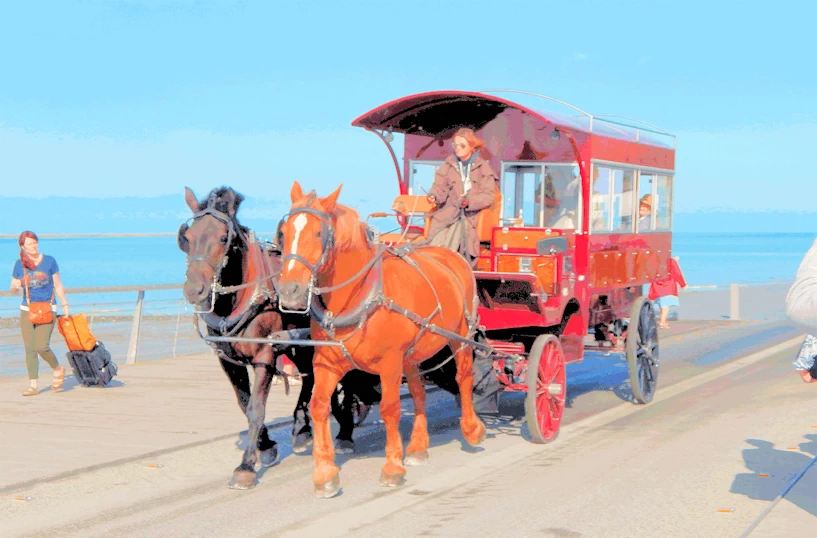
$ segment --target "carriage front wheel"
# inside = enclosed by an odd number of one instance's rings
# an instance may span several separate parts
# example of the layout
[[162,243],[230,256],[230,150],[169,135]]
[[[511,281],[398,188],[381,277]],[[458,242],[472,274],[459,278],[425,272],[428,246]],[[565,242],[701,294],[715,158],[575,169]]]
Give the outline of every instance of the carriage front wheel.
[[649,403],[653,398],[656,388],[659,365],[659,354],[658,335],[655,312],[651,301],[642,297],[633,304],[630,311],[630,319],[627,331],[626,344],[626,354],[633,395],[636,403],[643,404]]
[[533,443],[547,443],[557,438],[567,396],[566,383],[565,359],[561,343],[557,336],[548,334],[537,337],[532,346],[528,359],[527,382],[528,386],[525,404],[526,419]]

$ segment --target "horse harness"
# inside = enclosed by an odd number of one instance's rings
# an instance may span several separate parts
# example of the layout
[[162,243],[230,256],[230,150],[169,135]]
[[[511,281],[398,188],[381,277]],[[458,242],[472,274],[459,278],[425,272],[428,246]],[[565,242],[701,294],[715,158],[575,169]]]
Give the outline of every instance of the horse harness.
[[[243,234],[234,219],[214,207],[214,199],[210,198],[207,208],[193,214],[192,218],[180,227],[177,239],[180,249],[186,252],[189,248],[184,234],[192,222],[201,217],[209,215],[226,224],[228,229],[227,246],[221,261],[217,266],[213,264],[204,256],[200,255],[187,258],[187,265],[197,262],[207,263],[215,272],[210,286],[211,292],[211,310],[203,312],[194,311],[194,325],[200,337],[204,340],[199,323],[200,319],[204,321],[210,333],[228,337],[234,336],[243,330],[254,317],[263,312],[273,310],[278,302],[274,289],[274,280],[280,275],[280,271],[276,272],[270,263],[269,254],[272,249]],[[254,281],[233,286],[224,286],[220,284],[221,274],[229,260],[230,250],[236,250],[235,239],[241,239],[247,247],[246,255],[255,259],[249,262],[255,264],[260,274],[259,278]],[[213,311],[216,296],[229,294],[255,286],[249,299],[244,301],[241,309],[225,317],[216,315]],[[245,367],[246,363],[229,357],[227,350],[231,345],[207,341],[220,359]],[[272,282],[272,286],[267,285],[268,281]]]
[[[329,214],[309,206],[312,200],[306,206],[294,209],[282,218],[279,227],[279,244],[281,226],[291,216],[300,213],[310,214],[320,218],[322,225],[322,253],[317,263],[313,265],[298,254],[287,254],[283,259],[284,264],[289,260],[295,260],[304,264],[310,271],[307,309],[313,318],[333,341],[338,343],[343,355],[355,369],[360,369],[344,344],[361,329],[374,311],[381,306],[393,312],[399,313],[420,327],[419,332],[408,348],[407,354],[411,353],[424,334],[428,332],[460,341],[464,345],[485,347],[471,340],[476,331],[479,319],[477,314],[478,298],[474,293],[471,313],[466,305],[465,315],[468,326],[468,339],[432,324],[431,320],[438,314],[442,316],[442,307],[435,287],[411,255],[416,254],[436,263],[454,277],[464,297],[465,293],[464,287],[451,269],[419,251],[432,245],[425,243],[411,243],[398,248],[378,243],[373,257],[354,275],[342,283],[329,287],[316,287],[318,269],[327,261],[329,251],[334,244],[334,229]],[[401,259],[418,272],[428,284],[437,302],[435,309],[425,318],[414,312],[398,305],[384,294],[383,277],[383,260],[385,255],[390,255]],[[371,272],[375,272],[375,282],[364,299],[348,312],[338,315],[326,309],[320,295],[341,289],[360,278],[366,278]],[[334,331],[353,327],[353,332],[339,339]],[[423,373],[427,373],[441,367],[455,356],[452,355],[441,364]],[[318,296],[313,302],[312,295]]]

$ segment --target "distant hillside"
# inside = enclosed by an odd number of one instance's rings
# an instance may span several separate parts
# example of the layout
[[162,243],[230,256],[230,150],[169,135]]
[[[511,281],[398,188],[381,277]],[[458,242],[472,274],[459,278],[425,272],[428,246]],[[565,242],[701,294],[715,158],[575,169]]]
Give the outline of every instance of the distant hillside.
[[[16,234],[25,229],[32,229],[40,233],[151,233],[174,232],[191,214],[180,194],[148,198],[82,198],[46,197],[38,199],[15,197],[0,197],[0,234]],[[803,232],[817,232],[817,211],[808,213],[710,211],[693,213],[678,213],[675,218],[674,230],[678,232],[782,233]],[[239,209],[239,218],[242,223],[260,232],[272,232],[289,207],[289,200],[248,198]],[[390,205],[391,197],[381,199],[362,199],[346,202],[364,215],[372,212],[386,210]]]
[[[0,234],[16,234],[25,229],[31,229],[38,233],[150,233],[173,232],[192,214],[181,195],[168,195],[159,197],[141,198],[132,197],[118,198],[46,197],[38,199],[15,197],[0,197]],[[280,219],[290,207],[289,199],[271,200],[249,198],[241,204],[238,215],[240,222],[260,232],[274,231]],[[376,201],[366,200],[348,201],[344,202],[366,214],[389,206],[390,200]]]

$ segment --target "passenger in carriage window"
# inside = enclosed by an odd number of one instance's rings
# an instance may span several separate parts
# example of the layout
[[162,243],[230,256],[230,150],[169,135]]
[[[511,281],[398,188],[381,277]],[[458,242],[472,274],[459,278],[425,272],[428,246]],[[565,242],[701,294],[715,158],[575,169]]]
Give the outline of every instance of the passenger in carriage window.
[[432,214],[428,234],[431,244],[448,247],[459,252],[474,266],[479,255],[479,243],[476,227],[479,212],[491,207],[495,203],[498,177],[488,162],[480,156],[480,150],[484,148],[484,142],[478,138],[472,129],[460,128],[452,138],[452,148],[455,154],[448,157],[436,171],[433,185],[429,191],[428,200],[439,208]]
[[639,209],[638,232],[648,232],[651,228],[650,216],[652,211],[652,194],[646,194],[640,199]]
[[580,178],[578,174],[578,170],[576,170],[564,190],[558,209],[556,213],[550,222],[546,221],[546,225],[553,228],[566,229],[576,229],[578,226],[578,210],[580,183]]

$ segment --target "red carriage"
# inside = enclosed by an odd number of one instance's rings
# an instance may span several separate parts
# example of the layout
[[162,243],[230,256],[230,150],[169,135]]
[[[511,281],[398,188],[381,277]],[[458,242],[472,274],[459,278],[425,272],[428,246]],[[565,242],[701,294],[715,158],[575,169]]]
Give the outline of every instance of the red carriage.
[[[652,305],[642,293],[643,285],[667,276],[671,247],[672,189],[675,154],[675,137],[651,125],[610,116],[593,116],[568,105],[577,115],[538,111],[498,95],[517,94],[539,98],[545,103],[559,101],[523,92],[485,92],[437,91],[404,97],[377,107],[354,120],[352,124],[376,133],[388,147],[395,165],[400,193],[391,206],[402,228],[379,236],[379,242],[395,245],[425,240],[429,215],[436,208],[425,198],[437,168],[450,153],[448,142],[459,127],[471,127],[485,143],[482,155],[500,175],[495,205],[479,213],[477,232],[481,246],[476,275],[478,289],[480,327],[495,357],[493,364],[501,391],[527,391],[526,418],[534,442],[548,442],[557,436],[566,397],[565,364],[582,360],[586,351],[599,350],[627,357],[634,401],[647,404],[655,393],[659,362],[658,334]],[[393,132],[404,135],[403,166],[391,146]],[[646,203],[649,213],[639,208]]]
[[[222,366],[253,364],[259,387],[248,402],[243,377],[235,388],[250,423],[251,441],[234,478],[237,487],[253,487],[257,449],[270,464],[278,453],[264,432],[263,413],[273,356],[286,346],[315,346],[314,356],[304,367],[315,367],[310,407],[315,422],[313,483],[317,497],[337,495],[340,485],[329,428],[330,402],[345,374],[360,370],[379,377],[381,413],[386,429],[386,461],[380,478],[384,486],[402,484],[406,465],[421,465],[427,460],[429,442],[422,377],[449,365],[440,385],[460,396],[462,435],[470,445],[480,444],[486,429],[475,413],[475,398],[507,392],[526,392],[526,417],[533,441],[543,443],[557,437],[567,394],[566,363],[580,361],[590,349],[627,356],[634,402],[648,403],[655,393],[659,362],[658,334],[652,304],[641,294],[644,285],[667,276],[670,256],[675,141],[672,135],[646,125],[588,115],[568,116],[546,113],[489,93],[446,91],[412,95],[380,106],[352,122],[378,134],[391,151],[401,192],[392,206],[401,228],[395,233],[377,234],[353,209],[338,203],[341,187],[324,198],[293,184],[291,211],[281,219],[275,245],[261,248],[234,219],[240,198],[230,189],[215,191],[203,203],[187,192],[194,219],[180,229],[179,246],[189,255],[186,295],[208,322],[208,343],[230,345],[240,361],[222,349]],[[459,253],[426,242],[431,213],[436,209],[422,193],[447,155],[447,142],[461,126],[472,128],[485,143],[480,155],[500,173],[494,205],[478,212],[476,272]],[[405,458],[398,428],[400,378],[406,379],[414,404],[414,425]],[[305,449],[313,436],[307,420],[301,429],[298,417],[309,391],[305,382],[295,415],[293,450]],[[296,331],[280,330],[289,314],[310,315]],[[391,147],[392,133],[404,134],[403,168]],[[281,269],[261,271],[267,258]],[[433,365],[447,346],[452,356]],[[267,315],[267,325],[252,325]]]

